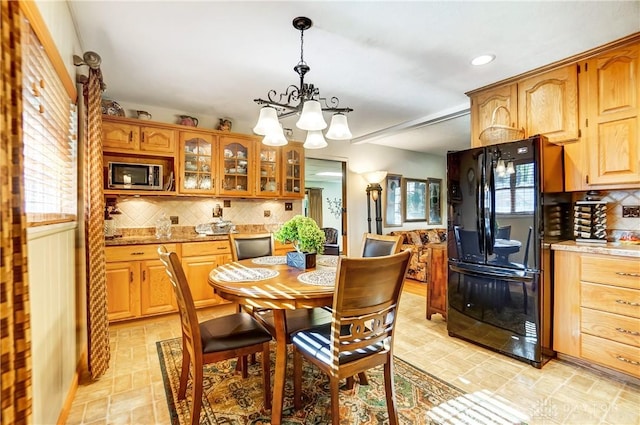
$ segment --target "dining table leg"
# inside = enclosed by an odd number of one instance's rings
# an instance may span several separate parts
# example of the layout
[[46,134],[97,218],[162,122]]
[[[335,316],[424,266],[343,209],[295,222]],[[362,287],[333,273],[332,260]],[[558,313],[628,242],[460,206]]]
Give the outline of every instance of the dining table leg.
[[275,373],[272,403],[272,414],[271,421],[272,425],[280,425],[282,421],[282,417],[284,396],[284,391],[286,375],[287,355],[286,332],[286,318],[284,309],[274,309],[273,311],[276,345],[276,350]]

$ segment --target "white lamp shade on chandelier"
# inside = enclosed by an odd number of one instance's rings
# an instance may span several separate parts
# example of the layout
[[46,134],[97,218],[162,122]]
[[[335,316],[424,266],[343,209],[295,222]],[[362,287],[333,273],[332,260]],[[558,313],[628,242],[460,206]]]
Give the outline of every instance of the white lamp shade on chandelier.
[[308,131],[306,139],[303,145],[304,148],[309,149],[319,149],[328,146],[328,144],[324,138],[322,131],[318,130],[314,130],[312,131]]
[[322,114],[322,108],[320,102],[313,100],[304,101],[302,112],[295,126],[301,129],[309,131],[322,130],[326,128],[327,124]]
[[266,135],[272,132],[282,131],[282,128],[279,122],[276,109],[272,107],[262,107],[260,111],[259,118],[257,123],[253,130],[255,134],[262,135]]
[[271,131],[267,133],[264,137],[262,141],[263,144],[269,146],[283,146],[289,143],[283,131],[282,126],[278,123],[278,130]]
[[352,138],[352,134],[349,129],[346,115],[341,113],[337,113],[332,116],[331,123],[329,129],[326,134],[326,137],[333,140],[349,140]]

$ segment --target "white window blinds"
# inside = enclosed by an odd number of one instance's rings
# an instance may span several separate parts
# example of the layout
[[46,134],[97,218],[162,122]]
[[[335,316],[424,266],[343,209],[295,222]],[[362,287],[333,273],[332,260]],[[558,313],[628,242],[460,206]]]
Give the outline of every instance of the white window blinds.
[[27,20],[25,20],[22,28],[23,112],[25,209],[27,216],[27,220],[30,226],[77,220],[77,118],[76,107],[71,101],[59,77]]

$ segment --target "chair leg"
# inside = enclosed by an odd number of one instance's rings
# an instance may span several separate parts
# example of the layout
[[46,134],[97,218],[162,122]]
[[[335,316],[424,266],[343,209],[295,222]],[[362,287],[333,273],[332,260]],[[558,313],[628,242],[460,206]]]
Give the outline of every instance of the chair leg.
[[330,384],[330,396],[331,414],[332,424],[336,425],[340,424],[339,403],[339,380],[337,377],[329,376]]
[[202,401],[203,377],[203,368],[200,364],[199,367],[194,367],[192,393],[191,423],[191,425],[197,425],[199,424]]
[[[240,369],[242,378],[245,379],[248,377],[248,366],[247,357],[249,356],[240,356],[238,359],[238,363],[240,363]],[[237,366],[236,369],[237,371]]]
[[190,355],[183,342],[181,374],[180,375],[178,394],[178,399],[181,400],[185,398],[187,385],[190,369]]
[[294,392],[294,409],[299,410],[302,406],[301,397],[302,375],[302,356],[294,344],[293,355],[293,370]]
[[369,385],[368,379],[366,374],[365,372],[361,372],[358,374],[359,380],[359,384],[362,385]]
[[385,390],[387,407],[389,418],[389,425],[398,425],[398,420],[397,409],[395,401],[393,369],[392,359],[390,355],[387,361],[384,366],[384,374]]
[[354,386],[355,382],[354,378],[355,377],[351,376],[346,379],[346,384],[345,389],[350,390],[352,390]]
[[271,402],[272,398],[271,394],[270,373],[270,349],[269,342],[264,344],[262,354],[262,370],[263,378],[264,398],[264,402],[265,410],[271,410]]

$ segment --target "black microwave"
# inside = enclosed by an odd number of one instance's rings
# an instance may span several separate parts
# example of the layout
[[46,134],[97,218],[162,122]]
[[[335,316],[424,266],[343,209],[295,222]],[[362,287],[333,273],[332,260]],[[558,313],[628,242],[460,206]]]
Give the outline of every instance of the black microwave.
[[154,164],[128,163],[120,162],[108,162],[108,189],[126,189],[149,190],[163,190],[163,166]]

